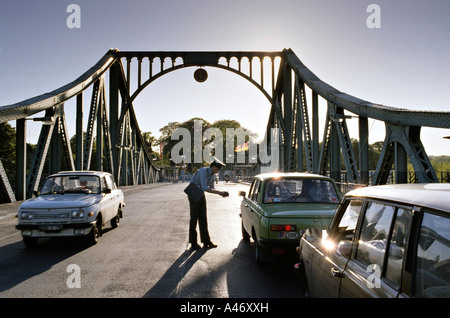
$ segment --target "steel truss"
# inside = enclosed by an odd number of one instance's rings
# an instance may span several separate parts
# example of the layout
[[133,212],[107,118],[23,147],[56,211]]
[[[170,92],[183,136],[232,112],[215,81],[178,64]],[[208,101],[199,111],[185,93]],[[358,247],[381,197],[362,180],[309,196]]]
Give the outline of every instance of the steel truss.
[[[160,168],[154,165],[150,150],[143,139],[133,105],[135,98],[156,79],[170,72],[189,67],[213,67],[230,71],[246,79],[261,91],[270,103],[271,107],[267,125],[267,133],[272,128],[279,128],[280,162],[279,169],[285,171],[303,171],[328,174],[340,182],[343,162],[347,175],[347,182],[369,184],[368,157],[368,118],[384,121],[386,128],[386,136],[372,183],[382,184],[387,182],[387,177],[394,166],[396,182],[439,182],[420,139],[421,126],[450,128],[450,112],[421,112],[384,106],[368,102],[340,92],[319,79],[306,67],[290,49],[277,52],[125,52],[117,50],[109,50],[93,67],[73,82],[52,92],[11,105],[0,107],[0,122],[16,121],[16,157],[15,194],[1,164],[0,167],[1,191],[7,194],[11,201],[29,198],[38,188],[46,165],[49,173],[65,170],[102,170],[111,172],[119,185],[133,185],[157,182],[160,177]],[[30,119],[42,121],[40,136],[27,174],[26,159],[26,121]],[[73,154],[71,149],[64,110],[65,101],[76,98],[76,146]],[[359,153],[355,155],[346,121],[350,118],[359,118]],[[327,109],[321,147],[319,150],[319,101],[325,101]],[[88,120],[85,130],[83,124],[83,94],[88,87],[92,88]],[[408,157],[416,172],[416,180],[407,180],[406,165]],[[144,78],[142,66],[147,59],[148,65],[148,77]],[[131,63],[137,61],[137,72],[132,72]],[[109,72],[109,93],[104,83]],[[45,113],[43,118],[30,117],[41,112]],[[268,145],[272,134],[266,133]]]

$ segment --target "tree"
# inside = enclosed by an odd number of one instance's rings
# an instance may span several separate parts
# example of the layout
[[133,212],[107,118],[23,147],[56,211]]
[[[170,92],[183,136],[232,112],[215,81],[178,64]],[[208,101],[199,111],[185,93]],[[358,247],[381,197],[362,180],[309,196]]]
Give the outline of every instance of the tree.
[[15,175],[15,164],[16,160],[15,155],[16,133],[15,129],[8,123],[6,122],[4,123],[0,123],[0,134],[1,138],[0,149],[0,158],[8,176],[12,176]]

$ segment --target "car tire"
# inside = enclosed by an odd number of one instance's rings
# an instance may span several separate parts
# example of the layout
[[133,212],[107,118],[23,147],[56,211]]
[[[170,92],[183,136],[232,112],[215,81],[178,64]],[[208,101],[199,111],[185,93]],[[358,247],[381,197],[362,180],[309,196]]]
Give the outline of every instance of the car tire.
[[243,223],[242,219],[241,222],[241,226],[242,236],[243,240],[248,241],[249,241],[251,236],[248,233],[245,229]]
[[297,269],[296,273],[300,280],[301,290],[302,293],[304,298],[311,298],[310,290],[309,287],[306,275],[305,267],[303,261],[304,260],[300,260],[300,263],[296,264],[297,268]]
[[257,264],[262,265],[266,263],[267,254],[263,247],[259,244],[258,240],[256,239],[254,243],[255,249],[255,259],[257,263]]
[[116,228],[118,227],[120,222],[121,212],[120,208],[119,208],[117,213],[116,216],[112,219],[111,220],[111,224],[112,228]]
[[100,235],[101,235],[101,219],[97,218],[97,219],[94,226],[93,227],[87,237],[88,244],[90,245],[94,245],[98,243]]
[[36,247],[38,240],[39,239],[35,237],[23,236],[23,241],[24,245],[28,248],[31,248]]

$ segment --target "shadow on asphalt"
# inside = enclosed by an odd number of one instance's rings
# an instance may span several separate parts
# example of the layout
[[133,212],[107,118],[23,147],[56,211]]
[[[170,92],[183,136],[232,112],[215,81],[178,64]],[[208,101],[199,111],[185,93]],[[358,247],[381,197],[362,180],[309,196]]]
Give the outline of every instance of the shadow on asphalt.
[[[155,285],[148,291],[144,297],[169,298],[215,297],[220,293],[221,297],[240,298],[303,298],[299,278],[295,275],[293,267],[296,260],[294,256],[281,258],[259,265],[254,259],[254,245],[250,242],[241,240],[238,246],[233,250],[231,259],[214,270],[205,272],[203,276],[190,278],[183,282],[185,276],[198,260],[208,252],[207,248],[193,251],[185,250]],[[227,291],[217,291],[223,284],[225,278]]]
[[147,292],[144,296],[146,298],[167,298],[176,297],[178,289],[179,284],[192,267],[207,251],[207,249],[200,248],[202,249],[192,250],[190,249],[183,252],[180,256],[172,265],[154,286],[154,287]]
[[80,242],[79,238],[53,238],[51,239],[40,239],[36,247],[30,248],[25,247],[22,241],[0,247],[0,254],[2,257],[0,260],[0,275],[1,279],[0,286],[0,292],[8,290],[32,277],[43,273],[62,261],[90,247]]

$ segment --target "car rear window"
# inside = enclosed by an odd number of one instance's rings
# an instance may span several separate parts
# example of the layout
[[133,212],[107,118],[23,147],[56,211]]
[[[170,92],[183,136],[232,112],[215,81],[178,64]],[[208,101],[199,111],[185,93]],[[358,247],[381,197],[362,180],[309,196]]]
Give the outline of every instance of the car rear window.
[[332,182],[327,180],[306,178],[277,178],[266,182],[264,190],[264,196],[263,203],[298,203],[300,202],[305,203],[338,203],[338,196]]

